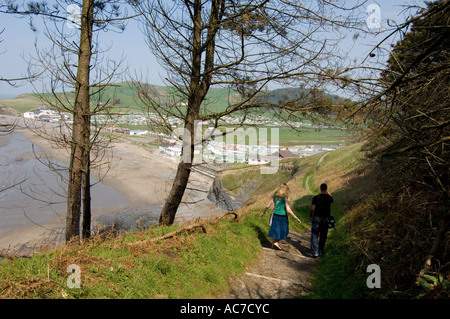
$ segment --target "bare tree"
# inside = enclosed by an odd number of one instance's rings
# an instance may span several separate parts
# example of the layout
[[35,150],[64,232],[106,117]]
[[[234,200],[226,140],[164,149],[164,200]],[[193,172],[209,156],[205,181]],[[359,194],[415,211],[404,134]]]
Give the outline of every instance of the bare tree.
[[[86,238],[90,236],[91,209],[90,180],[92,162],[103,158],[107,140],[101,137],[99,130],[91,132],[91,116],[98,114],[107,114],[112,105],[112,101],[105,101],[98,103],[91,101],[94,94],[99,102],[103,91],[115,78],[120,62],[103,61],[102,53],[97,36],[100,31],[116,30],[123,31],[124,23],[128,16],[120,12],[120,5],[124,1],[96,1],[92,0],[74,1],[66,0],[49,7],[46,2],[31,2],[20,6],[11,2],[5,12],[28,17],[37,16],[43,17],[47,38],[53,43],[50,50],[41,50],[37,48],[35,57],[30,64],[30,73],[39,70],[50,79],[50,90],[39,94],[42,100],[61,112],[66,112],[71,115],[73,122],[64,122],[59,131],[51,130],[49,134],[44,129],[39,132],[51,140],[51,142],[68,146],[70,159],[67,194],[66,242],[80,236],[80,224],[82,216],[82,237]],[[30,19],[32,29],[37,28]]]
[[[248,1],[216,0],[210,1],[192,0],[168,2],[155,0],[142,2],[136,1],[132,2],[140,15],[148,46],[168,73],[167,82],[174,92],[170,101],[163,106],[143,86],[140,93],[141,101],[160,117],[159,126],[170,128],[167,121],[167,116],[174,116],[181,120],[187,133],[184,140],[183,154],[172,187],[161,213],[160,223],[172,224],[188,182],[193,160],[195,121],[209,121],[217,128],[226,116],[233,115],[245,122],[249,115],[269,109],[273,109],[273,115],[286,122],[305,116],[313,116],[315,111],[328,109],[321,94],[328,80],[337,80],[346,69],[343,65],[343,53],[337,50],[337,44],[348,28],[362,30],[363,24],[359,18],[358,4],[347,8],[344,2],[319,1],[315,2],[291,1]],[[226,88],[238,93],[239,98],[220,110],[210,108],[207,95],[212,87]],[[308,89],[298,96],[284,99],[274,102],[267,98],[265,88],[269,85],[293,86]],[[187,106],[181,106],[180,101],[186,102]]]
[[[0,82],[4,82],[13,87],[17,86],[17,82],[21,82],[32,79],[37,77],[39,75],[35,74],[37,75],[33,75],[24,77],[9,78],[6,78],[1,75],[0,76]],[[15,120],[10,123],[0,123],[0,136],[5,135],[7,135],[13,132],[17,124],[17,120]],[[2,35],[4,31],[4,29],[0,31],[0,35]],[[2,43],[4,39],[0,38],[0,43]],[[0,50],[0,55],[4,53],[4,51]]]

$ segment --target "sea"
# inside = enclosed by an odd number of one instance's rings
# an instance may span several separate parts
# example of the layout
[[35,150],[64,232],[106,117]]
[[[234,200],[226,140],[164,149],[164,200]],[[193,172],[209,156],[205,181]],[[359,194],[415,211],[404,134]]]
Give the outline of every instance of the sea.
[[[0,135],[0,251],[28,251],[35,248],[37,244],[47,241],[61,242],[63,240],[66,215],[66,200],[68,168],[63,164],[54,160],[42,159],[42,151],[19,133],[14,132],[7,135]],[[160,207],[149,207],[134,209],[130,209],[130,204],[125,195],[112,187],[93,180],[91,191],[92,222],[94,231],[109,227],[119,227],[124,230],[148,226],[155,223],[159,215]]]

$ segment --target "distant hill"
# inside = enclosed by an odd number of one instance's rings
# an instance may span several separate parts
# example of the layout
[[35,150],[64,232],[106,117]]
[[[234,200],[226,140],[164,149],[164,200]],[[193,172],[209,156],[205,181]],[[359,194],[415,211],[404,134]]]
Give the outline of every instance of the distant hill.
[[[93,89],[92,101],[103,103],[114,103],[115,106],[122,111],[138,111],[142,110],[142,104],[139,100],[138,93],[143,88],[146,94],[156,100],[163,106],[175,103],[181,107],[188,104],[184,96],[177,94],[173,88],[165,86],[160,86],[144,83],[137,84],[133,82],[121,82],[102,88],[101,90]],[[241,98],[238,92],[230,89],[222,88],[211,88],[204,102],[204,108],[210,111],[219,111],[224,109],[231,104],[238,102]],[[262,104],[277,104],[283,101],[295,100],[309,95],[310,91],[299,88],[285,88],[262,92],[254,99]],[[43,105],[36,94],[22,94],[14,98],[4,99],[0,99],[0,105],[12,108],[22,113],[36,108]],[[58,97],[73,101],[74,97],[74,91],[63,93],[57,93]],[[340,97],[323,93],[318,93],[334,101],[340,101]]]
[[312,91],[307,89],[299,88],[283,88],[265,92],[257,96],[255,100],[263,104],[279,104],[283,102],[288,102],[292,101],[305,99],[306,100],[318,97],[328,99],[332,102],[335,103],[345,100],[337,95],[331,95],[319,90]]
[[23,113],[30,110],[35,108],[42,104],[42,103],[38,97],[33,94],[21,94],[15,98],[7,99],[0,99],[0,106],[7,108],[11,108],[21,113]]

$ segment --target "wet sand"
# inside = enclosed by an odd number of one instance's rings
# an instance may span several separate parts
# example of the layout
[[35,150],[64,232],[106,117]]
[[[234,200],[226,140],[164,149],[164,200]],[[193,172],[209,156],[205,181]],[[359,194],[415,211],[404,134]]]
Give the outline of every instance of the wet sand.
[[[175,175],[176,165],[172,158],[165,157],[159,154],[157,150],[152,150],[133,144],[126,140],[112,143],[112,156],[108,159],[110,163],[108,173],[101,179],[101,201],[93,210],[93,225],[100,227],[118,223],[124,230],[150,225],[158,220],[161,208],[170,189]],[[4,230],[0,234],[0,249],[9,248],[13,251],[25,243],[29,246],[35,246],[44,239],[60,240],[63,238],[65,218],[64,202],[53,220],[38,225],[28,224],[15,229]],[[193,204],[183,204],[179,207],[175,222],[181,223],[203,217],[222,214],[223,210],[216,208],[214,204],[207,199],[207,193],[213,180],[197,173],[192,173],[189,186],[203,191],[186,191],[183,202],[197,202]],[[69,154],[66,150],[56,147],[26,128],[19,122],[14,133],[24,137],[39,149],[40,153],[69,167]],[[101,169],[94,171],[92,177],[96,179],[104,175],[106,165]],[[6,145],[11,137],[1,137],[0,138],[0,147]],[[114,202],[115,207],[111,207],[110,202]],[[117,203],[119,196],[124,197]]]

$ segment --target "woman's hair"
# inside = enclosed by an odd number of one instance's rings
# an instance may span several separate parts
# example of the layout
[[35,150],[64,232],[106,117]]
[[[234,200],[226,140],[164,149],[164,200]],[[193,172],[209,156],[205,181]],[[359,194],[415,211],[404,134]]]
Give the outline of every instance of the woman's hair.
[[287,198],[289,194],[289,188],[287,184],[285,183],[284,183],[275,191],[275,195],[281,198],[282,197]]

